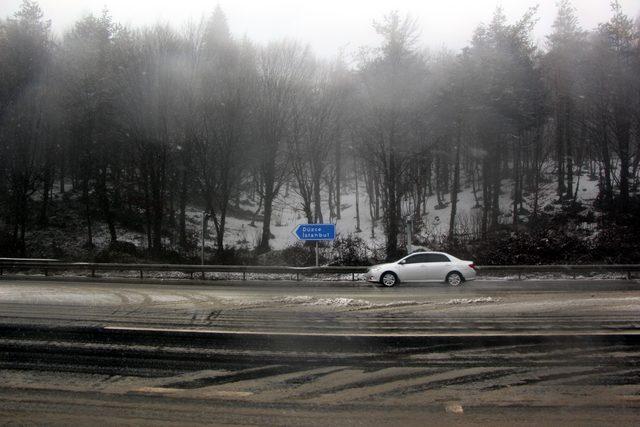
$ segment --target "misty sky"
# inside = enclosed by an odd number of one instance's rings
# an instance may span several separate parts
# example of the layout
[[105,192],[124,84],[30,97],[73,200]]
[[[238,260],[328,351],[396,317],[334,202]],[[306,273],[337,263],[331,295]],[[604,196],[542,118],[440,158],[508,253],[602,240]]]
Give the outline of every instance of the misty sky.
[[[316,53],[325,57],[333,57],[341,46],[349,53],[364,45],[377,45],[378,40],[371,26],[372,21],[394,9],[404,13],[408,12],[419,20],[423,45],[436,49],[446,46],[456,50],[467,44],[475,27],[481,23],[489,20],[497,4],[501,4],[508,17],[513,20],[520,16],[531,6],[539,4],[539,21],[535,35],[540,42],[548,32],[556,12],[556,0],[375,0],[219,0],[104,0],[39,0],[47,18],[52,19],[55,32],[61,33],[80,17],[89,13],[99,14],[106,5],[117,22],[130,25],[145,25],[160,21],[173,23],[179,28],[190,19],[198,20],[203,14],[208,16],[219,2],[226,14],[233,34],[237,36],[247,35],[252,41],[263,42],[288,37],[310,44]],[[583,27],[589,29],[610,17],[609,0],[573,0]],[[0,16],[5,17],[17,10],[21,0],[0,0]],[[640,13],[640,0],[620,0],[625,12],[634,17]]]

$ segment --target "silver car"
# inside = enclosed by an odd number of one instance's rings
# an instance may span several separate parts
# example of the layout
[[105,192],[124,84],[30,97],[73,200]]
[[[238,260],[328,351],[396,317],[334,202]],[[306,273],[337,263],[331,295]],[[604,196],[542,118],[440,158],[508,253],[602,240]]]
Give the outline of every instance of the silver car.
[[376,282],[388,287],[391,287],[401,282],[445,282],[452,286],[459,286],[464,282],[476,279],[476,267],[473,261],[461,260],[444,252],[415,252],[395,262],[372,266],[365,275],[366,279],[371,282]]

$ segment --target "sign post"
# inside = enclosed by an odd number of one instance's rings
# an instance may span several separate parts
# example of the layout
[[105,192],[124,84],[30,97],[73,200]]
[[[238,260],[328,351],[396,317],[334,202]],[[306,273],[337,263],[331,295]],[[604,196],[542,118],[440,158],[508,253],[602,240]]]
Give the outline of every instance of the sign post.
[[305,241],[315,241],[316,268],[319,265],[319,248],[318,241],[331,241],[335,239],[335,224],[299,224],[292,233],[300,240]]

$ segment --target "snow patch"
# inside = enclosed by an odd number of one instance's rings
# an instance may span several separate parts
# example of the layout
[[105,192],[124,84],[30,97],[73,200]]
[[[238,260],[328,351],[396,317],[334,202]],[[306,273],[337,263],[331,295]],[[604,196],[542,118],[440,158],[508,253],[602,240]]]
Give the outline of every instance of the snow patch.
[[356,307],[371,306],[370,302],[363,300],[348,298],[320,298],[308,296],[287,296],[280,298],[273,298],[274,302],[281,302],[287,304],[318,305],[342,307]]
[[556,272],[548,273],[536,272],[516,274],[494,275],[496,274],[483,274],[478,276],[477,280],[482,281],[539,281],[562,280],[610,280],[627,279],[626,273],[622,271],[618,273],[614,272],[583,274],[578,274],[574,275],[569,273],[562,273]]
[[496,303],[501,301],[501,298],[485,297],[480,297],[476,298],[459,298],[450,300],[445,304],[452,305],[472,304],[481,303],[479,304],[486,303]]
[[376,304],[369,301],[358,299],[340,297],[336,298],[321,298],[309,296],[287,296],[283,297],[277,297],[272,299],[273,302],[288,304],[295,304],[313,306],[349,307],[366,308],[377,308],[415,305],[419,303],[412,301],[400,301],[383,304]]

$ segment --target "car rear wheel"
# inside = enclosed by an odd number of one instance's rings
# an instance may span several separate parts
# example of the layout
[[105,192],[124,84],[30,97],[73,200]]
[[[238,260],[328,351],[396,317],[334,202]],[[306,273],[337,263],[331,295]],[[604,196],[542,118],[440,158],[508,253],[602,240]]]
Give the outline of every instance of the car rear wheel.
[[446,280],[447,283],[452,286],[459,286],[463,283],[463,278],[461,274],[457,272],[452,272],[447,275]]
[[390,272],[387,272],[382,275],[380,280],[381,284],[387,287],[393,287],[398,281],[397,277],[394,273]]

